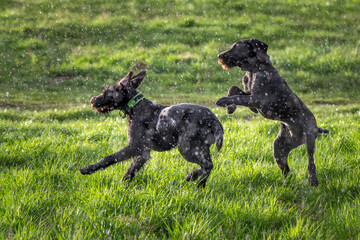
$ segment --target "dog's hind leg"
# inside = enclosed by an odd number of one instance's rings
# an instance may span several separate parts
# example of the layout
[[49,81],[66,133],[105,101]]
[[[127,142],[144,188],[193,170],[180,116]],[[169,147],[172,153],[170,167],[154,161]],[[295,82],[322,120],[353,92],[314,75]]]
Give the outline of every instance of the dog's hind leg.
[[201,152],[202,160],[202,161],[200,164],[201,167],[203,171],[202,175],[201,175],[199,180],[197,183],[198,188],[202,187],[203,189],[206,185],[206,183],[209,176],[213,168],[213,164],[211,159],[210,150],[208,146],[204,146]]
[[308,179],[309,183],[313,186],[318,186],[318,181],[316,175],[316,168],[313,155],[314,155],[315,149],[315,141],[317,136],[317,132],[316,134],[315,131],[310,132],[312,133],[306,133],[305,137],[305,141],[308,157],[308,169],[309,175]]
[[135,176],[138,172],[145,164],[150,158],[150,150],[146,151],[144,151],[142,155],[134,157],[132,162],[130,166],[124,175],[122,181],[128,181],[128,182],[132,181]]
[[274,157],[276,161],[277,164],[281,170],[284,177],[285,177],[289,174],[290,170],[288,164],[288,156],[291,150],[302,144],[301,138],[296,134],[291,134],[291,133],[289,129],[285,124],[281,123],[281,128],[279,133],[273,144],[274,150]]
[[205,188],[207,180],[213,168],[213,164],[211,159],[209,146],[200,144],[196,141],[190,141],[187,139],[182,139],[179,144],[179,150],[184,159],[190,162],[199,164],[201,168],[195,170],[185,177],[187,181],[193,181],[200,178],[197,184],[197,188]]

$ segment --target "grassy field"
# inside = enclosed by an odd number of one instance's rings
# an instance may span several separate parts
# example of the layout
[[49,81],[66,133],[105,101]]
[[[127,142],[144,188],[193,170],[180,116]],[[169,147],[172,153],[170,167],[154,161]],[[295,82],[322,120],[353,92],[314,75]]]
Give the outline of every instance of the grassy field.
[[131,161],[118,164],[90,176],[82,176],[77,170],[126,145],[126,122],[115,113],[100,118],[87,107],[64,110],[31,111],[1,110],[0,130],[1,134],[0,158],[1,162],[0,189],[1,198],[0,211],[1,218],[0,222],[1,238],[19,238],[38,239],[42,238],[75,239],[168,238],[179,239],[290,239],[357,239],[360,235],[359,217],[360,213],[360,175],[359,144],[360,138],[359,105],[348,105],[344,107],[324,106],[312,106],[320,125],[330,130],[330,135],[319,137],[315,156],[320,184],[318,188],[310,187],[307,182],[307,161],[306,148],[302,146],[291,153],[289,159],[293,177],[289,180],[284,181],[272,157],[272,143],[279,129],[279,123],[256,117],[247,109],[243,109],[234,116],[226,116],[223,110],[213,109],[224,125],[225,131],[224,147],[218,154],[213,146],[212,151],[215,166],[205,190],[197,191],[195,184],[186,182],[183,178],[196,166],[183,160],[178,150],[162,153],[153,152],[151,160],[130,184],[121,183],[121,179]]
[[[359,35],[360,5],[358,0],[330,1],[275,1],[175,0],[97,1],[1,0],[0,6],[0,239],[273,239],[360,239],[360,101],[360,76]],[[114,83],[131,69],[145,68],[149,71],[140,89],[148,99],[164,103],[192,102],[207,105],[214,111],[225,127],[224,145],[220,153],[211,148],[215,167],[204,190],[197,190],[195,184],[186,182],[184,178],[196,165],[184,161],[176,149],[165,153],[152,152],[152,158],[131,184],[121,183],[121,179],[131,161],[118,164],[90,176],[81,176],[78,169],[122,148],[126,143],[126,122],[116,113],[101,117],[89,108],[89,98],[100,93],[105,84]],[[320,185],[316,189],[307,184],[307,155],[304,145],[292,151],[289,158],[293,178],[284,180],[272,157],[272,143],[279,130],[279,123],[262,118],[244,108],[238,109],[234,115],[227,115],[224,109],[215,108],[214,103],[219,97],[224,96],[231,85],[238,84],[241,71],[224,72],[217,62],[217,54],[230,46],[233,42],[246,38],[257,38],[267,43],[272,62],[295,92],[307,103],[317,118],[319,126],[330,130],[330,134],[318,137],[315,157]]]

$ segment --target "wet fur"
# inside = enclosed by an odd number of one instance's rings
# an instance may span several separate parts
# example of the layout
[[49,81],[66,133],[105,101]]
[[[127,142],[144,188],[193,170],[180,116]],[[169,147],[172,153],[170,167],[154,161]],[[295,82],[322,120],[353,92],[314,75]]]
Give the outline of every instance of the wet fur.
[[150,159],[150,154],[151,150],[160,151],[166,151],[178,146],[179,151],[185,160],[200,165],[200,169],[196,169],[187,176],[185,180],[192,181],[199,179],[197,187],[205,187],[207,179],[213,167],[213,165],[210,154],[210,146],[215,143],[218,150],[221,150],[223,135],[223,128],[220,122],[212,112],[207,108],[202,106],[190,104],[181,104],[170,106],[164,106],[159,104],[155,104],[146,99],[141,100],[136,106],[131,109],[126,108],[126,103],[138,93],[136,89],[140,84],[145,75],[144,71],[133,77],[131,72],[116,85],[106,87],[102,94],[92,98],[91,102],[94,109],[100,113],[106,113],[113,110],[124,110],[128,123],[128,134],[129,144],[118,152],[103,158],[97,163],[84,167],[79,171],[83,174],[90,174],[107,167],[118,162],[133,158],[131,165],[125,174],[122,180],[131,181],[144,164]]
[[328,130],[317,127],[316,119],[313,114],[295,93],[293,93],[285,81],[271,63],[270,58],[267,54],[267,44],[255,39],[246,39],[233,44],[230,49],[218,55],[219,62],[224,69],[231,69],[234,67],[240,67],[245,73],[243,80],[244,91],[234,85],[229,89],[228,96],[218,100],[216,104],[222,107],[227,107],[228,113],[233,113],[237,106],[245,106],[255,113],[260,113],[263,117],[274,120],[280,121],[281,125],[280,131],[273,144],[274,150],[274,157],[284,176],[288,175],[290,171],[288,164],[288,155],[290,151],[300,145],[305,144],[307,149],[308,157],[308,168],[309,176],[308,180],[311,185],[318,186],[318,181],[316,175],[316,169],[313,156],[315,149],[315,140],[319,134],[328,133]]

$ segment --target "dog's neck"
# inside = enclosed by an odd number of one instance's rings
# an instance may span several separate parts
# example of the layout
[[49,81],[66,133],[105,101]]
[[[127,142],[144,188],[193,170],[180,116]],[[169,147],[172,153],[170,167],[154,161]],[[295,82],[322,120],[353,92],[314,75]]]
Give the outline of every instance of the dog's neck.
[[[269,64],[271,67],[271,63],[270,60],[262,61],[257,58],[258,57],[252,57],[254,58],[249,58],[245,61],[243,61],[241,65],[239,67],[242,71],[254,73],[260,72],[269,67]],[[270,61],[270,65],[269,63]]]
[[129,116],[131,116],[133,113],[133,108],[146,98],[144,96],[141,92],[134,91],[131,95],[131,97],[128,97],[128,99],[125,104],[124,104],[120,107],[119,108],[120,112],[119,112],[122,117]]
[[[141,93],[137,92],[135,92],[137,93],[132,95],[134,96],[130,98],[129,101],[135,101],[139,100],[137,103],[130,108],[127,103],[125,106],[120,109],[120,116],[125,117],[129,120],[139,118],[137,117],[142,116],[144,117],[149,114],[153,113],[153,109],[155,109],[157,105],[152,102],[144,97]],[[135,99],[133,97],[137,96]],[[136,95],[139,94],[138,96]],[[163,105],[158,105],[161,106]]]

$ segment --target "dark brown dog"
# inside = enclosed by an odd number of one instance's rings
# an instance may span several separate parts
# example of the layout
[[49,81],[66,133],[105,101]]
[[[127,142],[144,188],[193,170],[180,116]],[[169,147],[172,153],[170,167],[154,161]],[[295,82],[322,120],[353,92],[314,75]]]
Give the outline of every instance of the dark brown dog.
[[218,55],[219,62],[226,71],[236,66],[246,72],[243,78],[244,91],[235,86],[229,89],[228,96],[218,100],[216,104],[221,107],[228,107],[228,113],[234,112],[237,105],[244,106],[256,113],[260,113],[264,118],[281,121],[281,128],[279,133],[273,144],[274,148],[274,157],[284,176],[287,176],[290,171],[288,164],[288,155],[291,150],[302,144],[306,144],[308,158],[309,184],[316,186],[319,184],[316,176],[316,169],[313,156],[315,148],[315,140],[319,134],[329,132],[328,130],[317,127],[316,119],[312,113],[296,94],[291,91],[286,82],[279,74],[273,66],[267,53],[267,44],[255,39],[247,39],[234,43],[228,51],[223,52]]
[[220,150],[223,142],[223,128],[220,122],[212,112],[207,108],[202,106],[191,104],[180,104],[169,106],[165,106],[153,103],[145,98],[137,89],[146,74],[144,70],[135,76],[130,72],[117,84],[106,87],[102,94],[91,99],[92,106],[96,109],[98,113],[106,113],[116,110],[122,111],[128,119],[128,135],[129,141],[128,145],[119,151],[103,158],[99,162],[80,169],[81,174],[91,174],[110,165],[133,158],[131,165],[125,174],[123,180],[127,181],[131,181],[137,173],[150,158],[150,154],[151,150],[158,151],[167,151],[177,146],[181,154],[185,160],[200,165],[200,168],[193,171],[186,177],[186,181],[194,181],[198,179],[197,187],[205,187],[208,178],[213,168],[210,152],[210,146],[215,143],[218,150]]

